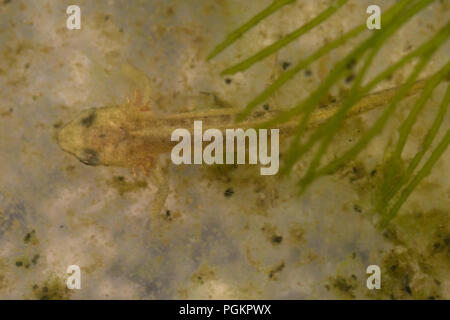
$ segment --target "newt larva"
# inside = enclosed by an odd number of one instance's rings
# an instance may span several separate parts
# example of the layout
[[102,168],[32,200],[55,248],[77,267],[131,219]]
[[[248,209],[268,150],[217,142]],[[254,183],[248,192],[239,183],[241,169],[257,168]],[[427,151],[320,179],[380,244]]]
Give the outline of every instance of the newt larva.
[[[99,165],[135,168],[146,166],[157,156],[163,153],[170,152],[175,143],[171,141],[171,133],[178,128],[186,128],[192,131],[194,121],[202,121],[204,129],[215,128],[223,131],[228,128],[240,128],[244,129],[255,127],[274,116],[277,112],[254,112],[245,122],[235,123],[235,117],[243,110],[236,108],[224,108],[201,111],[187,112],[170,115],[157,115],[136,101],[124,105],[110,106],[86,109],[76,118],[65,125],[61,130],[58,137],[59,144],[62,149],[78,158],[83,164],[95,166]],[[372,93],[364,97],[348,111],[347,116],[353,116],[384,105],[390,102],[398,91],[399,87],[392,88]],[[332,116],[339,108],[341,102],[335,102],[319,108],[312,115],[309,122],[310,127],[318,126]],[[294,130],[297,124],[296,119],[279,125],[280,134],[288,134]],[[418,81],[410,90],[408,94],[415,94],[423,88],[424,81]]]

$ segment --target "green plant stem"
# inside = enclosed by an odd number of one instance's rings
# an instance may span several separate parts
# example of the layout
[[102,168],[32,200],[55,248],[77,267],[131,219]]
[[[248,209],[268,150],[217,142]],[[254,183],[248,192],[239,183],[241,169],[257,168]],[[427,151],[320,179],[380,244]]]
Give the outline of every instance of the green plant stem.
[[207,59],[209,60],[215,57],[238,39],[245,33],[256,25],[261,21],[274,13],[284,6],[292,3],[296,0],[274,0],[273,3],[264,9],[240,27],[229,34],[224,41],[217,45],[209,55]]
[[299,184],[303,191],[312,182],[316,169],[320,166],[320,162],[334,137],[335,133],[344,119],[347,112],[351,107],[355,103],[368,93],[367,88],[361,89],[360,85],[366,72],[371,65],[376,55],[384,44],[398,29],[418,12],[432,2],[429,1],[422,1],[413,6],[405,15],[394,20],[392,24],[385,28],[384,32],[377,34],[378,38],[373,39],[373,47],[361,70],[359,71],[357,76],[348,96],[337,113],[324,125],[324,138],[312,161],[311,162],[307,172]]
[[[439,47],[450,35],[450,23],[449,23],[439,31],[435,36],[407,55],[380,73],[361,90],[364,92],[368,92],[376,85],[415,57],[422,55],[433,48]],[[281,169],[280,173],[287,173],[295,162],[295,161],[312,148],[315,143],[322,135],[326,130],[327,126],[324,125],[317,129],[307,142],[301,146],[297,144],[290,150],[292,151],[285,156],[285,164]],[[273,126],[273,120],[270,120],[262,125],[265,127]]]
[[420,151],[416,154],[411,162],[405,172],[405,184],[409,179],[409,177],[415,169],[422,159],[424,155],[431,145],[441,126],[443,122],[445,114],[447,113],[450,100],[450,85],[448,85],[446,93],[439,110],[437,115],[421,146]]
[[308,32],[320,24],[327,19],[332,15],[349,0],[337,0],[337,2],[326,9],[313,19],[299,28],[290,33],[281,39],[266,47],[257,53],[241,62],[221,72],[221,75],[236,74],[234,73],[245,71],[253,65],[258,62],[292,42]]
[[[398,104],[403,98],[407,92],[413,85],[418,75],[426,65],[430,59],[432,54],[437,48],[433,48],[429,53],[425,54],[415,67],[412,73],[407,80],[391,103],[383,113],[377,120],[375,124],[371,127],[357,143],[340,157],[332,161],[317,172],[316,177],[333,173],[344,163],[356,156],[372,139],[376,135],[381,132],[390,117],[395,111]],[[429,79],[426,81],[432,81],[433,78],[441,76],[448,66],[446,66],[440,70]]]
[[429,175],[431,171],[435,164],[447,148],[450,142],[450,130],[447,130],[446,134],[432,153],[427,161],[411,182],[402,192],[398,200],[393,206],[389,212],[383,219],[380,226],[383,230],[388,224],[396,215],[404,203],[417,186],[425,177]]
[[388,203],[401,188],[410,180],[412,175],[414,171],[421,161],[423,157],[430,147],[442,124],[450,102],[450,85],[447,85],[447,89],[434,121],[432,125],[426,135],[418,152],[417,152],[398,182],[392,188],[390,193],[385,201],[384,205],[384,209],[382,209],[382,215],[385,215],[388,208]]
[[[302,182],[310,181],[313,176],[313,172],[320,163],[320,159],[331,141],[334,131],[336,131],[340,123],[344,119],[346,111],[365,94],[368,93],[367,87],[360,90],[359,85],[362,80],[365,73],[379,49],[386,40],[415,14],[426,6],[431,3],[431,0],[423,0],[418,2],[405,13],[401,11],[402,6],[399,7],[397,12],[400,17],[397,19],[393,19],[393,22],[387,26],[383,32],[376,33],[352,53],[347,56],[343,61],[345,62],[349,60],[354,59],[363,52],[370,49],[370,45],[375,45],[375,47],[370,55],[356,79],[351,91],[344,103],[339,112],[330,119],[327,124],[322,126],[328,130],[318,129],[320,133],[312,137],[314,139],[319,139],[323,133],[329,136],[329,139],[325,139],[316,156],[313,160],[306,175]],[[299,147],[300,138],[306,129],[309,118],[316,105],[311,104],[305,108],[304,116],[299,125],[297,133],[290,147],[285,159],[285,163],[280,173],[287,173],[292,167],[297,160],[305,151]],[[306,144],[311,148],[315,141],[311,140]],[[335,70],[342,72],[342,64]],[[403,6],[407,5],[406,1]],[[362,91],[359,94],[357,91]]]
[[255,107],[261,104],[269,98],[274,93],[287,82],[293,78],[296,74],[307,66],[332,50],[338,47],[343,44],[348,40],[358,35],[362,32],[367,29],[366,25],[364,24],[353,29],[340,38],[323,46],[310,56],[304,60],[300,61],[297,65],[291,68],[287,71],[283,73],[268,87],[260,94],[249,103],[246,106],[245,110],[249,110],[245,115],[245,116],[249,114]]
[[[268,98],[282,86],[291,79],[301,70],[322,56],[343,44],[348,40],[356,36],[365,30],[368,30],[365,23],[348,32],[336,40],[322,47],[309,57],[299,63],[289,71],[285,72],[260,94],[250,102],[236,119],[237,121],[241,121],[246,117],[260,104]],[[268,125],[273,125],[277,123],[284,122],[288,120],[297,113],[298,109],[311,102],[313,93],[302,103],[298,104],[292,109],[281,114],[268,122]],[[388,9],[384,15],[384,21],[388,22],[411,1],[406,0],[401,0]],[[316,90],[316,95],[320,98],[320,94],[324,94],[328,89],[323,85]],[[363,44],[370,48],[370,43],[366,40]],[[343,62],[340,64],[344,67],[347,65]],[[351,60],[347,58],[346,63],[350,62]],[[327,77],[330,78],[331,74]]]
[[419,114],[423,109],[432,93],[433,89],[439,84],[442,79],[437,79],[433,82],[429,82],[425,88],[423,93],[421,97],[414,106],[408,115],[407,119],[403,123],[399,129],[399,139],[395,149],[391,157],[395,160],[400,160],[402,153],[408,137],[411,131],[413,126],[416,122]]

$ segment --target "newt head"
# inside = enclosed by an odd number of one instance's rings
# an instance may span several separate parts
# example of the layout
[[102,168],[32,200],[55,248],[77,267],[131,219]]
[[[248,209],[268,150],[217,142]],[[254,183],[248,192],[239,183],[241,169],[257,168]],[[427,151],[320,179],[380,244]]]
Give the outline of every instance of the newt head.
[[77,157],[83,163],[90,166],[105,165],[116,165],[115,161],[119,161],[125,150],[121,150],[122,141],[126,138],[125,130],[120,127],[124,115],[116,108],[108,107],[102,108],[92,108],[84,111],[76,118],[64,126],[59,133],[58,138],[58,143],[63,150]]

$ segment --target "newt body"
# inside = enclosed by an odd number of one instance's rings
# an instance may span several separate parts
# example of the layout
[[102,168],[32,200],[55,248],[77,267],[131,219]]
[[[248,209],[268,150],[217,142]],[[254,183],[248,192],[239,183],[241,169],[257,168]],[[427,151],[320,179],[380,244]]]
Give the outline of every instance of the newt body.
[[[83,164],[96,166],[100,165],[135,168],[149,163],[156,156],[162,153],[170,152],[175,143],[171,141],[171,133],[178,128],[186,128],[192,131],[194,120],[201,120],[205,130],[209,128],[216,128],[223,131],[227,128],[247,128],[256,127],[273,116],[276,112],[254,112],[245,122],[235,123],[235,117],[243,110],[232,108],[213,109],[206,111],[181,113],[174,115],[156,115],[147,108],[135,103],[127,105],[93,108],[84,111],[75,119],[64,126],[60,132],[58,138],[59,144],[63,150],[77,157]],[[370,94],[362,99],[349,110],[348,116],[355,115],[389,103],[398,91],[397,87]],[[328,119],[338,110],[340,103],[336,102],[320,108],[313,113],[309,123],[310,128],[319,125]],[[279,126],[280,134],[293,132],[298,122],[294,119]],[[418,81],[408,94],[413,94],[421,90],[423,86],[423,81]]]

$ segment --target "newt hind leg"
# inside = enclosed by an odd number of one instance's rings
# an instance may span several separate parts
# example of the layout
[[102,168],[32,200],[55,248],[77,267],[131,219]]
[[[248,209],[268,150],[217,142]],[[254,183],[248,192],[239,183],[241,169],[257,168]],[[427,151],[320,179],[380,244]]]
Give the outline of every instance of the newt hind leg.
[[143,172],[146,177],[150,182],[150,183],[156,187],[156,192],[152,204],[150,211],[150,216],[153,217],[160,215],[166,203],[166,201],[170,191],[168,183],[168,178],[167,169],[162,167],[158,162],[153,161],[153,159],[147,158],[141,162],[135,167],[132,170],[134,177],[137,177],[138,171]]
[[169,188],[167,172],[163,172],[162,168],[158,167],[154,172],[153,170],[155,183],[157,187],[157,191],[154,198],[150,214],[152,216],[156,216],[161,214],[162,210],[166,203],[169,193]]

